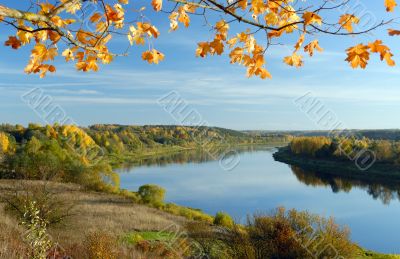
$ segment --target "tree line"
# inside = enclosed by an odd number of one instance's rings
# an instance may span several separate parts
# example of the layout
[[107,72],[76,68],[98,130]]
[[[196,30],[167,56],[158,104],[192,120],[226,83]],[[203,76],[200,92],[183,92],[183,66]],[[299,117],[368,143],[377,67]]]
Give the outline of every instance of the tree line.
[[361,138],[340,136],[331,138],[327,137],[320,136],[316,137],[296,137],[290,142],[289,147],[291,152],[297,155],[301,155],[316,158],[322,158],[347,159],[352,156],[354,156],[359,152],[363,150],[367,150],[373,153],[377,162],[388,163],[398,165],[400,164],[400,141],[380,139],[371,139],[364,137]]
[[32,123],[27,126],[4,124],[0,125],[0,178],[58,180],[83,184],[98,189],[115,189],[118,185],[118,175],[112,172],[112,167],[119,162],[126,162],[130,159],[136,158],[144,154],[154,155],[160,153],[164,150],[180,150],[184,148],[194,149],[209,146],[218,147],[226,145],[251,144],[258,144],[267,143],[274,140],[275,137],[251,136],[241,132],[226,129],[210,127],[164,126],[134,126],[112,125],[95,125],[85,128],[72,125],[41,125]]

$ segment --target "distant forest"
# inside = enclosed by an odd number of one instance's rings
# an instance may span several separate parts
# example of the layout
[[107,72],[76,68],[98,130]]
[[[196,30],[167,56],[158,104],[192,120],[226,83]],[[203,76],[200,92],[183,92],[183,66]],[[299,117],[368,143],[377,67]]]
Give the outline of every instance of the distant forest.
[[224,146],[231,148],[240,145],[266,144],[274,142],[288,142],[292,137],[285,135],[250,135],[237,131],[214,127],[160,126],[95,125],[88,127],[80,127],[73,125],[48,125],[30,124],[26,127],[19,125],[1,124],[0,129],[0,178],[57,180],[65,182],[74,182],[98,190],[107,190],[112,191],[118,189],[118,176],[111,170],[117,165],[146,157],[180,151],[186,149],[202,149],[215,150]]
[[350,137],[354,137],[359,139],[364,137],[370,139],[381,140],[379,139],[386,140],[400,140],[400,129],[377,129],[367,130],[347,129],[345,130],[335,130],[331,131],[325,130],[313,130],[307,131],[309,130],[300,131],[302,130],[294,131],[273,131],[253,130],[241,131],[247,134],[254,135],[262,136],[275,135],[280,135],[303,136],[307,136],[311,137],[316,136],[323,136],[328,137],[335,136]]

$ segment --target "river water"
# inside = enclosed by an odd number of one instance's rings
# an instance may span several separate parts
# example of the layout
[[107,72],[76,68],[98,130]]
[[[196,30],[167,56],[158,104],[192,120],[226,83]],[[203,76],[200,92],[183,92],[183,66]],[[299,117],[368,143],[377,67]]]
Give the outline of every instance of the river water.
[[259,146],[239,149],[240,161],[233,170],[227,171],[222,168],[220,162],[209,157],[205,152],[195,151],[188,151],[147,159],[132,165],[127,165],[119,169],[122,188],[136,191],[142,184],[158,184],[167,190],[166,200],[177,204],[200,209],[212,215],[219,211],[228,212],[237,222],[243,222],[247,215],[257,212],[268,212],[277,207],[281,206],[305,210],[325,216],[334,216],[338,223],[350,226],[352,240],[356,242],[365,248],[387,253],[400,253],[400,186],[395,184],[370,182],[345,179],[338,177],[327,177],[321,172],[306,171],[274,160],[272,155],[277,149],[272,146]]

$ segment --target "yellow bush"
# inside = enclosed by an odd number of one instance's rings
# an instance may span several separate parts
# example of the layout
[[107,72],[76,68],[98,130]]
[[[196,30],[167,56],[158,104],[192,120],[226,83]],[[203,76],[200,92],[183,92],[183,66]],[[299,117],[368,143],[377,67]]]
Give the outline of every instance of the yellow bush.
[[5,153],[9,150],[10,142],[7,135],[5,134],[6,133],[0,132],[0,151],[4,153]]
[[94,232],[87,235],[84,244],[87,256],[86,258],[91,259],[114,259],[118,258],[118,245],[116,239],[110,235],[106,233],[102,232]]

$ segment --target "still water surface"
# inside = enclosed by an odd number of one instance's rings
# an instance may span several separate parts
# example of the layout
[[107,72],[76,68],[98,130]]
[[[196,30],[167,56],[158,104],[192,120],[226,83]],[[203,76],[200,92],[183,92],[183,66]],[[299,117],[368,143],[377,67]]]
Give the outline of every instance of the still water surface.
[[329,177],[317,172],[306,171],[274,160],[272,154],[277,150],[273,146],[240,149],[240,163],[231,171],[224,171],[220,166],[219,161],[213,160],[204,153],[196,151],[187,151],[166,156],[145,160],[135,165],[128,165],[118,170],[121,174],[121,187],[127,189],[136,191],[141,185],[150,183],[160,185],[167,190],[166,200],[177,204],[201,209],[207,213],[214,214],[218,211],[224,211],[230,214],[238,221],[245,221],[246,215],[256,212],[267,212],[279,206],[308,211],[326,216],[334,216],[339,223],[348,225],[352,233],[352,239],[365,248],[387,253],[400,253],[400,186],[395,184],[360,181],[345,179],[337,177]]

